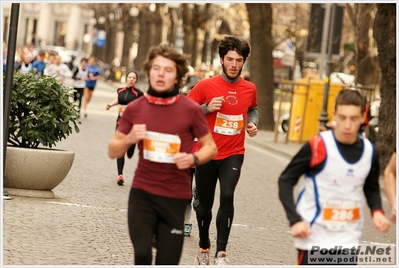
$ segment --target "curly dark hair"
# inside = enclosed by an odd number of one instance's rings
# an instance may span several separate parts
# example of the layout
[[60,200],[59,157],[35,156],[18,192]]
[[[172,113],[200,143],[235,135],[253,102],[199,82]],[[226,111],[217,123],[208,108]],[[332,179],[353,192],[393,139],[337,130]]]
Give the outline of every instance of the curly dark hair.
[[145,61],[143,65],[143,69],[149,78],[149,72],[152,66],[154,58],[158,56],[162,56],[171,60],[176,63],[177,75],[176,79],[177,79],[179,87],[183,87],[183,79],[189,70],[187,61],[188,57],[187,55],[178,51],[172,46],[165,44],[161,44],[157,46],[152,46],[149,50]]
[[235,51],[239,54],[243,56],[245,62],[250,53],[250,46],[248,42],[244,39],[240,37],[228,35],[225,35],[218,45],[219,55],[222,58],[231,50]]

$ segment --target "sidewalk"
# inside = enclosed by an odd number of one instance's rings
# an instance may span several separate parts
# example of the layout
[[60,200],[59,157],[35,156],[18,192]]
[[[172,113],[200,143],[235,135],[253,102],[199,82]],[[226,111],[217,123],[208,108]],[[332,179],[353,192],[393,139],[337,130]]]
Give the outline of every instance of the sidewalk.
[[275,134],[273,131],[269,131],[259,130],[257,135],[252,138],[248,136],[246,138],[246,142],[258,145],[273,153],[278,155],[283,156],[290,160],[300,149],[303,145],[303,143],[286,141],[287,133],[277,133],[277,142],[274,142],[275,138]]

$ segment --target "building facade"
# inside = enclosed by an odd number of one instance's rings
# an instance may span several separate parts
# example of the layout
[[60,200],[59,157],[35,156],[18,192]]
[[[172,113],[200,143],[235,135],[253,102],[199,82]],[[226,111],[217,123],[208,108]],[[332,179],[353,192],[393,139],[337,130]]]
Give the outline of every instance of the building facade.
[[[90,22],[93,15],[93,11],[83,8],[78,4],[56,3],[20,3],[17,37],[17,47],[21,47],[32,44],[36,46],[43,45],[49,45],[64,46],[68,49],[75,50],[84,50],[88,53],[91,48],[90,39],[86,38],[89,34],[92,38],[93,28]],[[7,45],[9,32],[11,9],[11,3],[2,3],[3,25],[2,23],[3,37],[3,42]],[[86,35],[85,40],[83,37]]]

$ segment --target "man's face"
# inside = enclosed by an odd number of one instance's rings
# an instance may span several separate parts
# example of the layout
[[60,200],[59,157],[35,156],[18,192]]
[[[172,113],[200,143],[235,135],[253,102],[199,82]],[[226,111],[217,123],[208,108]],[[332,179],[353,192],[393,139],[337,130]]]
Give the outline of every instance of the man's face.
[[353,144],[357,139],[359,129],[364,120],[364,115],[361,111],[361,107],[354,105],[338,105],[336,109],[333,113],[334,119],[336,122],[336,127],[334,131],[335,136],[338,141],[345,144]]
[[235,51],[230,50],[224,57],[225,58],[220,58],[220,60],[222,65],[223,71],[228,78],[233,80],[239,76],[241,74],[244,63],[244,59],[242,55],[239,54]]
[[167,92],[172,90],[177,82],[177,74],[176,63],[172,60],[169,59],[162,56],[156,56],[153,61],[151,68],[149,72],[149,81],[152,88],[158,92]]

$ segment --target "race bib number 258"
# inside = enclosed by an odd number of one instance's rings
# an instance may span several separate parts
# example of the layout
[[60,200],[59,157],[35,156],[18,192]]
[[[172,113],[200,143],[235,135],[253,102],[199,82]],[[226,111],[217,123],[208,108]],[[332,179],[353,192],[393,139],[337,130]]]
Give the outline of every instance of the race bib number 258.
[[216,118],[214,129],[214,132],[217,133],[224,135],[229,135],[231,136],[240,134],[242,129],[244,126],[244,120],[243,115],[226,115],[219,112],[218,111]]

